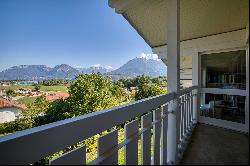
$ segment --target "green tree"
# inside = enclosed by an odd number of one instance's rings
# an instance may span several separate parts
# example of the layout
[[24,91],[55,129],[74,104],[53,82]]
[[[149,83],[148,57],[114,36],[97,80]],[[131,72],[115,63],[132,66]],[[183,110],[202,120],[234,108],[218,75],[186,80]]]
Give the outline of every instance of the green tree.
[[78,75],[74,83],[71,84],[69,88],[70,97],[68,99],[70,106],[74,112],[71,116],[75,116],[93,112],[99,110],[100,110],[114,106],[118,104],[116,96],[114,94],[114,85],[111,80],[104,76],[99,73],[91,73],[93,74],[79,75]]
[[152,83],[154,83],[158,85],[159,86],[165,86],[166,88],[167,84],[167,78],[164,76],[158,76],[160,77],[156,77],[151,79]]
[[[123,86],[120,82],[113,82],[108,78],[104,76],[99,73],[94,73],[90,74],[82,75],[77,76],[75,81],[71,84],[69,88],[69,92],[70,96],[66,99],[62,99],[56,100],[48,104],[47,110],[43,112],[46,115],[37,117],[35,121],[35,125],[40,125],[53,122],[64,119],[97,111],[98,110],[102,110],[106,108],[109,108],[118,104],[125,101],[126,99],[124,91]],[[40,102],[41,107],[47,103]],[[36,99],[39,101],[40,99]]]
[[35,83],[34,88],[36,91],[40,90],[41,86],[37,84],[36,85]]
[[127,93],[126,92],[124,88],[124,84],[120,81],[115,81],[117,82],[114,82],[112,87],[111,90],[112,93],[115,97],[118,103],[126,102],[129,101],[129,94]]
[[30,128],[32,127],[32,123],[25,121],[25,119],[21,118],[17,118],[15,121],[2,123],[0,125],[0,135],[4,135],[10,133],[12,133],[16,131],[19,131]]
[[134,84],[133,79],[120,79],[119,82],[121,82],[124,86],[124,87],[129,89],[129,88],[134,86]]
[[14,96],[16,95],[15,91],[10,89],[6,91],[6,95],[7,97]]
[[69,111],[73,111],[74,110],[70,109],[68,101],[65,99],[59,99],[49,103],[49,104],[47,108],[44,116],[39,116],[35,118],[35,124],[33,125],[38,126],[43,125],[49,123],[55,122],[56,121],[65,119],[70,118],[72,113]]
[[150,84],[144,84],[138,87],[138,89],[135,94],[135,100],[138,100],[154,96],[166,93],[166,90],[153,83],[148,83]]
[[148,76],[147,76],[141,75],[143,76],[138,76],[133,80],[134,84],[134,86],[138,86],[138,87],[142,85],[152,83],[151,78]]

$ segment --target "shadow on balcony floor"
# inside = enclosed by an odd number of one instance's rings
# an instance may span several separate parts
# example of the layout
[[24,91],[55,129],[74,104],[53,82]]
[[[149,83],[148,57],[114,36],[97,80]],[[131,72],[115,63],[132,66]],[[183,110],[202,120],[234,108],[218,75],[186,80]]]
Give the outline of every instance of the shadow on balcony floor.
[[229,130],[202,124],[198,124],[194,132],[189,145],[183,157],[181,164],[185,165],[192,164],[196,165],[197,164],[207,165],[212,164],[249,164],[249,136],[241,133]]

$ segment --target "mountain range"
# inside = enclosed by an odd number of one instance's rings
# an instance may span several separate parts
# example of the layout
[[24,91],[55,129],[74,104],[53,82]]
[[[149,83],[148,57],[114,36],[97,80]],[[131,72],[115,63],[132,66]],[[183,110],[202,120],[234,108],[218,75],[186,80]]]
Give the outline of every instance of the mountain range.
[[99,72],[105,75],[109,76],[113,79],[128,78],[134,77],[140,75],[144,75],[152,77],[158,77],[156,76],[166,75],[167,71],[167,67],[165,65],[161,60],[157,59],[138,58],[134,58],[123,65],[119,68],[115,70],[112,69],[112,67],[108,66],[95,65],[88,68],[73,67],[69,65],[65,64],[58,65],[54,67],[48,67],[45,65],[26,65],[14,66],[5,70],[0,73],[0,80],[32,80],[55,79],[74,79],[76,75],[80,74],[84,74],[93,73]]

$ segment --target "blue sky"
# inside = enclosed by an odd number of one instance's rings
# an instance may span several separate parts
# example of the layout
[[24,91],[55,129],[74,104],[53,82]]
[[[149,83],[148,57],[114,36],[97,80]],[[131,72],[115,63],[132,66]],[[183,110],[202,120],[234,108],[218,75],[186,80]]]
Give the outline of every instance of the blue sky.
[[151,53],[151,49],[122,16],[115,13],[115,11],[108,6],[108,0],[0,0],[0,71],[7,68],[15,65],[38,64],[42,64],[52,66],[65,63],[70,65],[87,67],[96,64],[108,65],[117,68],[132,58],[140,56],[141,53]]

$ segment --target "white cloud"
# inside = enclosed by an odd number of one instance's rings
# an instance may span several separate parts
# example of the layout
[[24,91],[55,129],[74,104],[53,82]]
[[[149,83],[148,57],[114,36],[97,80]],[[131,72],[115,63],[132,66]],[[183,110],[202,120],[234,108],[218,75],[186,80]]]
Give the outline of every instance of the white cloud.
[[149,54],[143,53],[142,52],[139,58],[151,59],[155,60],[161,60],[159,59],[158,59],[158,55],[156,54],[155,54],[147,53]]

